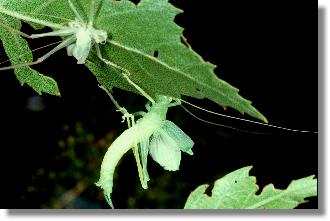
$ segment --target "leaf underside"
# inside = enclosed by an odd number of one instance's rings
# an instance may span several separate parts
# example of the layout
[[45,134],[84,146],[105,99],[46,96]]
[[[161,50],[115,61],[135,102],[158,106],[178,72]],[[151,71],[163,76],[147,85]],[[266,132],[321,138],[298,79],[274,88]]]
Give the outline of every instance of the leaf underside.
[[[3,46],[8,57],[12,65],[20,64],[30,62],[33,60],[32,53],[25,39],[18,35],[13,33],[9,32],[0,25],[0,37],[3,43]],[[29,67],[25,66],[26,67],[15,68],[14,72],[21,85],[25,83],[31,87],[39,94],[46,93],[59,96],[60,94],[56,81],[53,78],[43,75]],[[19,20],[0,14],[0,22],[7,27],[10,27],[14,29],[19,30],[21,26],[21,22]]]
[[275,189],[272,183],[266,186],[258,196],[256,193],[259,189],[256,183],[256,178],[248,175],[252,167],[244,167],[228,174],[222,178],[217,180],[214,184],[211,196],[206,195],[205,192],[209,185],[205,184],[198,187],[191,193],[187,200],[184,208],[187,209],[291,209],[297,207],[299,204],[307,202],[304,198],[318,195],[317,194],[317,180],[312,176],[307,177],[292,181],[286,190]]
[[[205,61],[195,52],[188,45],[182,33],[183,29],[174,23],[175,16],[183,11],[171,5],[167,0],[141,0],[137,5],[127,0],[116,1],[112,0],[103,1],[97,0],[96,5],[99,10],[94,23],[95,28],[107,31],[110,39],[105,45],[101,45],[103,56],[107,59],[128,71],[130,79],[138,85],[153,98],[158,94],[166,95],[179,98],[183,95],[199,98],[207,98],[223,106],[228,106],[262,120],[267,121],[265,117],[252,106],[251,102],[241,97],[238,93],[238,89],[218,78],[214,73],[215,65]],[[70,10],[67,1],[53,0],[36,0],[16,1],[20,4],[13,4],[11,0],[4,0],[0,8],[1,13],[1,7],[18,12],[27,16],[47,22],[64,25],[67,20],[60,21],[59,16],[71,20],[75,18]],[[134,92],[139,93],[123,76],[122,71],[105,64],[93,54],[85,64],[93,73],[100,84],[110,90],[114,87]],[[91,0],[77,0],[73,2],[81,15],[87,20]]]

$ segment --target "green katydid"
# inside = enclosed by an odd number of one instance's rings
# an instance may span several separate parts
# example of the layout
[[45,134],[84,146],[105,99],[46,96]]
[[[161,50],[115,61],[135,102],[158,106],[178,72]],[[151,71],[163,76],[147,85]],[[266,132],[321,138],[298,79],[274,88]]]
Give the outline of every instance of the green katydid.
[[[120,107],[111,94],[104,87],[99,86],[106,91],[115,105],[123,114],[123,118],[128,120],[129,128],[122,133],[110,146],[104,157],[101,167],[100,178],[96,185],[103,189],[106,200],[111,207],[114,208],[111,198],[113,183],[113,175],[117,164],[124,154],[130,149],[136,147],[135,154],[141,182],[143,188],[147,189],[147,183],[150,179],[147,170],[147,163],[148,153],[150,153],[151,157],[165,169],[171,171],[175,171],[179,169],[181,157],[181,151],[185,152],[191,155],[193,154],[191,149],[194,143],[188,135],[187,135],[171,121],[166,120],[166,114],[169,107],[180,105],[182,101],[195,107],[214,114],[258,124],[258,122],[238,118],[217,113],[206,110],[181,99],[175,99],[165,96],[157,96],[156,102],[150,106],[150,102],[147,103],[146,108],[149,112],[138,112],[137,114],[143,116],[135,123],[133,114],[129,114],[125,108]],[[269,127],[296,132],[311,132],[309,131],[303,131],[270,125]],[[246,132],[250,132],[224,125],[219,125]],[[269,126],[268,124],[259,123],[262,125]],[[139,93],[145,94],[144,90]],[[194,115],[188,111],[192,116],[197,117]]]
[[[102,162],[100,174],[100,178],[96,185],[103,189],[106,200],[113,209],[113,204],[111,198],[113,183],[113,175],[117,164],[124,154],[129,150],[135,146],[138,146],[139,155],[142,168],[142,186],[146,186],[149,179],[149,176],[147,170],[147,161],[148,153],[150,153],[151,157],[165,169],[167,170],[174,171],[179,169],[181,157],[181,151],[185,152],[191,155],[193,154],[191,148],[193,147],[194,143],[189,136],[184,133],[180,128],[170,121],[166,120],[166,115],[168,108],[180,104],[180,102],[176,101],[169,97],[158,95],[155,103],[147,103],[146,108],[149,111],[146,113],[142,112],[138,112],[138,114],[143,116],[135,124],[134,119],[130,127],[126,130],[111,144],[106,153]],[[119,106],[109,93],[110,96],[119,110],[123,112],[125,118],[132,119],[132,115],[127,113],[126,109],[119,107]],[[138,167],[139,169],[139,163],[137,160]]]
[[[53,27],[59,29],[59,31],[29,36],[32,38],[51,36],[68,36],[61,44],[39,59],[35,62],[0,69],[1,70],[40,63],[61,48],[67,47],[68,53],[76,58],[78,63],[84,63],[90,51],[92,44],[95,44],[98,57],[104,62],[109,65],[119,69],[130,84],[136,88],[147,98],[152,101],[152,105],[146,114],[135,124],[134,119],[130,121],[130,126],[111,146],[105,157],[107,162],[111,159],[111,163],[102,165],[101,174],[101,178],[98,184],[105,190],[108,203],[112,205],[110,196],[112,189],[112,176],[120,154],[123,154],[132,147],[136,146],[138,148],[134,148],[136,157],[140,157],[137,160],[142,168],[142,176],[142,185],[146,188],[149,177],[147,171],[147,159],[148,153],[161,165],[166,169],[171,170],[177,170],[180,164],[181,151],[190,153],[193,143],[190,138],[179,129],[176,125],[171,122],[166,120],[166,112],[168,107],[175,105],[179,103],[172,103],[171,98],[165,97],[158,97],[156,102],[147,94],[141,92],[140,87],[130,80],[128,71],[120,67],[103,58],[100,53],[99,44],[106,41],[108,35],[100,30],[93,29],[93,25],[92,15],[86,27],[82,21],[83,20],[73,5],[70,0],[68,0],[70,6],[77,18],[77,21],[72,21],[68,26],[60,27]],[[14,17],[29,21],[27,17],[23,17],[4,9],[0,11]],[[251,121],[250,122],[292,131],[299,131]],[[119,149],[120,146],[126,147]],[[43,24],[51,27],[49,24]],[[31,21],[36,23],[39,21]],[[249,121],[244,119],[239,119],[242,120]],[[221,115],[227,117],[226,115]]]

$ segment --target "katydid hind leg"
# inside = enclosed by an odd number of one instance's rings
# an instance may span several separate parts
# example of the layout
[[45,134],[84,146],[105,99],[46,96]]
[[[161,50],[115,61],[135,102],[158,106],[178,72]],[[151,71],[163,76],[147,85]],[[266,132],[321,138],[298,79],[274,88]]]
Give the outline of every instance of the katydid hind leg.
[[138,85],[131,80],[129,76],[132,74],[126,69],[106,59],[102,56],[100,48],[98,44],[94,45],[96,46],[97,57],[106,64],[120,71],[122,75],[128,82],[130,84],[139,92],[152,103],[155,103],[154,99]]

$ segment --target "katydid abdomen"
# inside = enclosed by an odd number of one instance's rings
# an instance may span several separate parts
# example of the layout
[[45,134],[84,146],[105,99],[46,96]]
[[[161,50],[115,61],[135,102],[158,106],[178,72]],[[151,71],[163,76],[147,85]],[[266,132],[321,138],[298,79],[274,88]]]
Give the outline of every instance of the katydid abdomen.
[[142,140],[147,139],[156,131],[161,127],[162,123],[166,117],[166,113],[171,99],[166,98],[152,105],[148,113],[147,113],[134,125],[130,128],[126,130],[111,144],[104,157],[101,167],[100,178],[96,185],[103,189],[105,197],[109,205],[113,208],[113,205],[111,200],[111,196],[113,184],[113,176],[116,166],[123,155],[135,145],[141,142]]

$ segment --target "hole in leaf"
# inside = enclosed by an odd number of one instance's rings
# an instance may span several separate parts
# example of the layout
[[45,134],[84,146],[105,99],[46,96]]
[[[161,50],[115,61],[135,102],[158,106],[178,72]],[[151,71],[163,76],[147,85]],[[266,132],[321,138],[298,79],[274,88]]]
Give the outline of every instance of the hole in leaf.
[[158,50],[155,50],[153,54],[153,57],[158,58],[159,54]]
[[196,88],[197,93],[198,92],[201,92],[201,89],[200,88]]
[[129,0],[136,5],[141,1],[139,0]]

